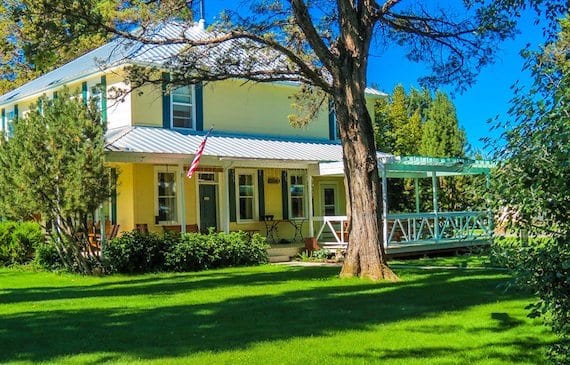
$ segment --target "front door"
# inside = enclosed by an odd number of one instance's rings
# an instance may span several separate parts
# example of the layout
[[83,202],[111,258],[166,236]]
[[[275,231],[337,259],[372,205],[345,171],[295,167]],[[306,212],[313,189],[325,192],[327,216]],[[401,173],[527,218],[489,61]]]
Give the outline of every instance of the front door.
[[200,231],[203,233],[207,233],[210,227],[214,227],[215,231],[219,230],[218,229],[217,220],[217,186],[213,184],[199,184],[200,213]]
[[338,215],[337,204],[338,195],[337,188],[337,184],[322,184],[321,187],[321,192],[320,196],[321,200],[321,214],[324,216],[334,216]]

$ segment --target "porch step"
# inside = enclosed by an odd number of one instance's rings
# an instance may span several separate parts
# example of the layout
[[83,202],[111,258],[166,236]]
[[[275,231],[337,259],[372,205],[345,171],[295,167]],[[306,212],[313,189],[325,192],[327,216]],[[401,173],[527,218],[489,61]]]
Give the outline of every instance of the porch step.
[[296,256],[300,251],[301,247],[297,245],[284,245],[282,246],[276,245],[271,247],[267,250],[270,262],[281,262],[290,261],[290,259]]
[[269,256],[269,262],[272,263],[283,262],[287,262],[291,260],[291,257],[289,256]]

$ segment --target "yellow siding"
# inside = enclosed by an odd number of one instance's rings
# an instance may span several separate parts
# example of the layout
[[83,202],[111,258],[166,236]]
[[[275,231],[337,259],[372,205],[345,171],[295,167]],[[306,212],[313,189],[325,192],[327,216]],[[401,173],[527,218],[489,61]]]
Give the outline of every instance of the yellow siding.
[[120,231],[128,231],[133,229],[135,224],[134,217],[134,164],[117,164],[112,166],[117,168],[118,177],[117,180],[117,222],[120,226]]
[[320,113],[318,120],[312,122],[309,126],[302,129],[290,127],[287,116],[293,113],[290,96],[295,92],[296,88],[288,85],[243,83],[237,79],[208,84],[204,89],[204,129],[208,129],[213,125],[217,130],[221,130],[242,133],[246,133],[291,136],[328,138],[328,113]]
[[134,125],[149,126],[154,126],[161,127],[163,123],[162,120],[162,93],[160,87],[150,85],[142,87],[131,95],[132,109],[132,122]]
[[[180,178],[184,184],[185,200],[186,224],[196,224],[198,219],[197,218],[197,182],[196,184],[197,178],[189,179],[184,176]],[[218,195],[218,206],[220,203],[220,198]]]

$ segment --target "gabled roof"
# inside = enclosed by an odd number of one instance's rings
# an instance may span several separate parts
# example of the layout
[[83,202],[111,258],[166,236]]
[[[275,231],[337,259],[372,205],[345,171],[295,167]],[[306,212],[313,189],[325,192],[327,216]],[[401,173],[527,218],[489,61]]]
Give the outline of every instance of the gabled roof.
[[[342,161],[342,146],[337,142],[312,139],[280,138],[257,136],[235,135],[214,131],[208,139],[203,156],[209,156],[221,158],[249,159],[254,160],[274,160],[307,162]],[[106,135],[106,151],[111,152],[160,154],[185,155],[194,155],[204,136],[204,132],[188,132],[152,127],[144,127],[136,126],[109,130]],[[380,153],[379,157],[388,157],[392,155]]]
[[[52,88],[61,86],[111,68],[126,64],[151,65],[160,67],[166,64],[172,56],[187,47],[183,44],[154,45],[147,44],[122,38],[118,38],[48,73],[43,75],[0,97],[0,105],[10,103],[14,101],[47,91]],[[158,27],[149,37],[157,41],[180,38],[182,34],[184,38],[192,40],[205,39],[212,34],[204,30],[202,22],[189,25],[172,22]],[[224,44],[219,46],[208,49],[208,54],[219,55],[224,55],[231,52],[240,52],[241,54],[235,56],[236,59],[247,59],[248,51],[239,51],[239,47],[234,47]],[[371,95],[380,96],[387,95],[373,88],[367,88],[366,92]],[[265,67],[277,61],[273,55],[267,58],[268,62],[260,63],[259,67]]]

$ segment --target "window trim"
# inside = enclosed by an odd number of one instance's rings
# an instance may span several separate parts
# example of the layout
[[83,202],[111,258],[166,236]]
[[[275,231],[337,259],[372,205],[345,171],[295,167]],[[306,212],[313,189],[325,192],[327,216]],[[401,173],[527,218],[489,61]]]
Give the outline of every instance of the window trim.
[[[235,189],[236,197],[235,201],[236,215],[236,223],[241,224],[246,223],[250,223],[254,222],[259,221],[258,191],[257,170],[253,169],[235,169]],[[252,179],[253,187],[252,199],[253,209],[253,217],[250,219],[240,219],[240,200],[239,179],[240,175],[251,175]]]
[[[288,193],[289,215],[288,219],[307,219],[308,216],[307,211],[308,207],[307,200],[307,173],[305,172],[298,173],[293,171],[289,171],[288,174],[287,185],[288,189]],[[303,186],[303,193],[302,197],[303,201],[303,216],[297,217],[292,216],[293,211],[292,206],[293,208],[292,199],[293,197],[291,193],[291,187],[294,186],[291,182],[292,177],[297,176],[303,177],[303,185],[295,184],[295,186]]]
[[175,195],[174,195],[176,203],[176,220],[170,221],[156,221],[158,225],[175,225],[180,224],[180,214],[181,210],[180,203],[180,189],[180,180],[177,167],[175,166],[154,166],[154,212],[156,217],[160,216],[159,215],[159,202],[158,179],[158,173],[170,173],[174,174],[175,190]]
[[178,127],[174,126],[174,105],[187,105],[186,103],[174,102],[174,91],[178,88],[184,87],[186,86],[181,86],[174,88],[170,91],[170,129],[192,130],[196,130],[196,97],[195,86],[196,85],[192,84],[187,86],[190,88],[191,96],[191,127]]

